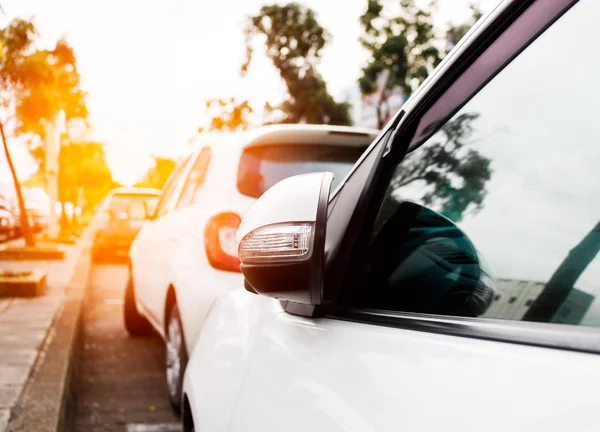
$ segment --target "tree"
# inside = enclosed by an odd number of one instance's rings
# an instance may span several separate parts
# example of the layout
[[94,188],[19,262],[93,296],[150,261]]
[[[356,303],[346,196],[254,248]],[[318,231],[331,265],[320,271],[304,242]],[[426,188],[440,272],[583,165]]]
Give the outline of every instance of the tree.
[[[433,21],[433,12],[435,8],[435,0],[430,1],[428,6],[422,7],[418,0],[399,0],[400,13],[391,13],[384,6],[385,0],[368,0],[367,9],[359,19],[364,31],[360,41],[370,54],[370,60],[363,70],[359,82],[362,95],[374,95],[377,112],[378,127],[382,128],[391,116],[388,100],[395,89],[399,89],[408,97],[422,83],[459,39],[466,33],[473,23],[466,23],[457,27],[451,27],[447,34],[447,46],[443,47],[443,41],[437,37]],[[471,6],[472,15],[477,18],[482,15],[475,6]]]
[[471,15],[470,21],[456,26],[450,26],[446,36],[447,46],[447,50],[448,52],[455,47],[477,21],[481,18],[483,14],[481,10],[475,4],[471,4],[469,7]]
[[[2,105],[5,110],[10,109],[10,93],[13,88],[22,85],[24,79],[18,72],[18,65],[29,48],[35,29],[31,23],[21,20],[15,20],[11,24],[0,31],[0,48],[2,52],[2,56],[0,59],[0,81],[2,96]],[[27,245],[34,246],[34,241],[25,206],[17,174],[9,150],[4,128],[4,121],[0,119],[0,132],[3,144],[5,155],[11,174],[15,188],[20,215],[20,223],[23,235]]]
[[177,163],[173,160],[168,158],[157,156],[153,156],[154,160],[154,164],[145,175],[135,186],[138,187],[147,187],[151,188],[162,189],[168,178],[175,167]]
[[116,182],[112,179],[112,174],[106,162],[103,143],[91,141],[69,141],[61,146],[59,157],[58,188],[60,201],[77,204],[81,195],[84,201],[82,213],[92,213],[95,207],[111,189],[117,186]]
[[444,215],[455,222],[460,221],[467,210],[475,212],[480,209],[487,193],[485,186],[492,176],[491,161],[469,146],[467,140],[472,134],[474,129],[472,124],[480,115],[473,113],[463,113],[443,126],[440,131],[417,151],[408,154],[394,174],[391,185],[391,190],[396,194],[399,189],[418,182],[424,187],[418,189],[421,196],[419,201]]
[[550,322],[570,293],[573,289],[575,284],[581,275],[595,258],[600,250],[600,221],[576,246],[571,249],[565,258],[561,263],[545,286],[543,290],[522,319],[525,321]]
[[329,34],[318,22],[315,12],[296,3],[282,5],[275,4],[263,6],[258,14],[249,18],[245,32],[246,38],[247,58],[242,67],[242,76],[246,73],[253,57],[253,42],[258,35],[265,39],[265,50],[266,54],[278,71],[287,88],[288,97],[277,109],[283,114],[278,122],[285,123],[301,123],[347,125],[351,124],[348,103],[337,103],[329,93],[325,82],[317,70],[323,49],[330,38]]
[[197,132],[220,131],[239,131],[248,129],[250,125],[248,117],[253,111],[247,101],[238,102],[233,98],[228,100],[222,99],[217,99],[209,100],[206,104],[207,113],[210,119],[208,125],[199,128]]
[[43,127],[45,122],[55,120],[60,111],[64,112],[67,120],[74,118],[85,118],[87,114],[84,94],[79,88],[79,76],[76,69],[75,58],[72,50],[65,41],[59,41],[53,50],[40,50],[35,48],[35,38],[37,34],[34,26],[30,21],[16,19],[0,30],[0,91],[1,105],[8,117],[0,120],[0,131],[6,157],[14,183],[20,211],[21,223],[26,244],[32,246],[34,242],[27,216],[17,174],[8,147],[5,127],[8,121],[14,121],[14,132],[19,133],[31,133],[39,138],[36,155],[44,154],[39,142],[45,140]]

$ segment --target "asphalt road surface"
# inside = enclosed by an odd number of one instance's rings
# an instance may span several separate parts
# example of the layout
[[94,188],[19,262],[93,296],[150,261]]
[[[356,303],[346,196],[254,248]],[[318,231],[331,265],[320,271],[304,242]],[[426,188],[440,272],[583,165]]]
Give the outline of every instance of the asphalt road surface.
[[84,310],[83,347],[75,384],[76,410],[76,432],[118,431],[129,432],[170,432],[179,430],[178,421],[169,406],[164,371],[164,345],[158,337],[132,338],[125,331],[123,323],[123,296],[127,275],[126,265],[93,265]]

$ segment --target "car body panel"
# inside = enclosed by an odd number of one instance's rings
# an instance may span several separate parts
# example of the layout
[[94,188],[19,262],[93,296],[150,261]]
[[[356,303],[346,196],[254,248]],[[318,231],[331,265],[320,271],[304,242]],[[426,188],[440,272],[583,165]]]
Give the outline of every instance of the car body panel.
[[[574,430],[591,431],[600,428],[595,388],[600,384],[600,358],[596,355],[405,330],[324,318],[317,320],[289,315],[282,310],[277,301],[255,296],[236,294],[226,297],[211,317],[208,326],[190,362],[186,390],[202,386],[194,396],[193,413],[198,429],[238,431],[353,431],[432,430],[473,431],[538,430],[551,431]],[[220,392],[237,392],[240,374],[244,377],[242,389],[236,399],[235,412],[230,424],[218,427],[212,422],[231,411]],[[219,388],[218,392],[207,392],[213,385]],[[204,399],[211,394],[212,404]]]
[[262,323],[268,317],[271,304],[261,297],[249,294],[241,289],[232,291],[216,300],[209,312],[200,337],[190,359],[184,383],[184,392],[189,399],[188,404],[192,407],[196,430],[224,431],[228,429],[242,384],[249,367],[255,340],[263,327]]

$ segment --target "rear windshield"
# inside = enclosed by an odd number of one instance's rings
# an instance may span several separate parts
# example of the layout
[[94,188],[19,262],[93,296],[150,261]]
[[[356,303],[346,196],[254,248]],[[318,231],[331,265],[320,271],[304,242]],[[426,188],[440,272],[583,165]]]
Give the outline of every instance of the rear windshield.
[[367,147],[332,146],[320,145],[272,145],[266,146],[252,147],[244,151],[239,164],[237,186],[239,191],[246,196],[258,198],[273,185],[288,177],[303,174],[318,172],[332,172],[334,176],[332,191],[340,183]]
[[111,197],[107,203],[106,210],[109,210],[116,215],[120,215],[122,213],[127,212],[132,203],[143,201],[145,202],[148,210],[148,214],[152,214],[158,200],[158,196],[153,195],[133,194],[118,194]]

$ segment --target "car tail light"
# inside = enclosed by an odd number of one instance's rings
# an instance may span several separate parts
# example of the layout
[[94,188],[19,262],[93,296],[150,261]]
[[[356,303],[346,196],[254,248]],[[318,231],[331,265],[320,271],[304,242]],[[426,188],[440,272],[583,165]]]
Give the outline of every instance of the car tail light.
[[235,238],[236,231],[241,222],[240,216],[232,212],[225,212],[216,215],[209,219],[206,225],[205,232],[205,247],[208,260],[212,267],[221,270],[236,272],[240,272],[240,261],[237,252],[237,244]]

